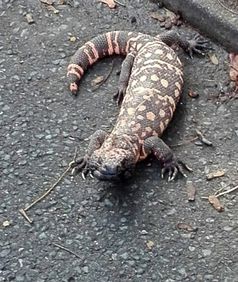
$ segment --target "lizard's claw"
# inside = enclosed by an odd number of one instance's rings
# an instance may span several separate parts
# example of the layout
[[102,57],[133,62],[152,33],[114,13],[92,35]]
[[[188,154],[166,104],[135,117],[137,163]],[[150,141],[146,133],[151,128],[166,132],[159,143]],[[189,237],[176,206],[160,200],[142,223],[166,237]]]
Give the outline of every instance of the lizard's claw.
[[168,173],[168,180],[169,182],[174,180],[178,174],[179,173],[184,177],[186,178],[188,176],[184,173],[184,169],[183,168],[187,169],[189,171],[193,171],[188,166],[181,161],[176,159],[172,159],[171,161],[163,163],[163,167],[161,171],[161,176],[162,180],[164,178],[166,173]]
[[87,174],[88,174],[89,170],[88,172],[87,164],[88,158],[89,157],[85,156],[83,157],[82,157],[77,160],[73,163],[71,165],[72,171],[72,175],[75,175],[81,171],[82,173],[82,178],[85,179]]
[[193,39],[189,40],[188,39],[188,44],[187,51],[190,57],[193,58],[193,54],[196,53],[201,55],[205,55],[205,54],[208,50],[212,50],[213,48],[207,44],[210,42],[201,38],[199,34],[195,35]]

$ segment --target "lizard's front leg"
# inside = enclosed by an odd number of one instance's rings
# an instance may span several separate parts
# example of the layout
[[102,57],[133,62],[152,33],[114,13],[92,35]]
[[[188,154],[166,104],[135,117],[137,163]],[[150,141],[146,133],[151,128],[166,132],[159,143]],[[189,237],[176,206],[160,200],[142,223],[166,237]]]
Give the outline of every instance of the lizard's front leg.
[[119,80],[119,86],[118,91],[115,96],[114,94],[114,99],[117,100],[118,105],[120,105],[122,102],[127,88],[134,60],[135,56],[135,52],[131,51],[133,52],[128,53],[122,64]]
[[183,170],[183,166],[184,167],[189,170],[189,169],[182,161],[178,160],[172,151],[163,141],[163,140],[156,136],[152,136],[152,137],[147,138],[144,143],[144,150],[146,154],[154,154],[154,155],[162,164],[162,166],[161,177],[164,178],[165,173],[169,172],[168,173],[168,181],[170,181],[174,180],[178,173],[179,171],[182,175],[182,176],[186,177],[186,175]]
[[91,135],[89,144],[87,150],[86,154],[82,157],[75,161],[76,162],[72,164],[72,174],[75,174],[81,171],[82,171],[82,175],[84,179],[85,177],[85,175],[89,172],[88,169],[88,161],[91,156],[94,152],[96,150],[100,148],[107,136],[107,134],[105,131],[101,130],[98,130]]

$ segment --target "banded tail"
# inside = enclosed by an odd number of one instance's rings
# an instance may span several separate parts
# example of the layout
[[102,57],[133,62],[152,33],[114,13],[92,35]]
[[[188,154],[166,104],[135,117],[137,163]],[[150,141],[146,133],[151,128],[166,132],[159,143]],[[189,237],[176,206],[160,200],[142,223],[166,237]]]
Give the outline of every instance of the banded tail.
[[114,54],[126,55],[130,50],[130,45],[131,41],[137,41],[139,33],[135,32],[119,31],[112,31],[100,35],[87,42],[81,47],[80,47],[72,57],[68,67],[67,78],[68,76],[70,91],[74,94],[76,94],[78,90],[78,84],[83,75],[87,68],[93,64],[98,60],[104,57]]

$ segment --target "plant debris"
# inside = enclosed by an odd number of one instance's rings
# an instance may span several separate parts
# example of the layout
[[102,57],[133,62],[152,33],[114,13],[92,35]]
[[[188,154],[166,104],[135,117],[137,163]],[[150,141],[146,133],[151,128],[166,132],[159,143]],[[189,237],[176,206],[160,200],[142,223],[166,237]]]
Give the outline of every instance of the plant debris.
[[[211,205],[218,211],[220,212],[224,211],[224,207],[220,202],[218,198],[221,196],[226,195],[224,194],[228,194],[232,192],[233,192],[238,189],[238,185],[228,190],[221,192],[220,193],[221,189],[220,189],[213,195],[211,195],[207,197],[201,197],[204,199],[208,200]],[[223,188],[222,189],[223,191]]]
[[95,86],[103,82],[104,80],[104,76],[97,76],[96,78],[91,81],[91,85],[94,86]]
[[219,170],[217,171],[212,172],[208,174],[207,174],[206,178],[208,179],[206,180],[211,180],[212,179],[221,177],[225,175],[225,171],[223,170]]
[[21,208],[19,211],[24,218],[31,224],[33,223],[33,219],[32,221],[28,216],[26,212],[31,208],[36,205],[36,204],[42,200],[52,192],[54,188],[58,185],[69,171],[72,170],[72,166],[75,164],[77,155],[77,149],[76,147],[73,160],[69,163],[67,168],[66,169],[60,176],[57,180],[47,191],[34,201],[25,208]]
[[152,250],[153,246],[154,246],[154,242],[150,240],[149,239],[146,243],[147,248],[150,250]]
[[51,11],[55,14],[59,14],[59,10],[58,10],[52,5],[48,5],[46,6],[47,10]]
[[41,3],[48,5],[53,5],[54,1],[52,0],[40,0]]
[[167,14],[163,15],[159,12],[154,12],[150,13],[151,18],[158,20],[160,22],[160,26],[165,28],[168,29],[172,28],[173,24],[175,26],[179,26],[183,23],[182,22],[180,18],[180,15],[177,15],[170,11],[166,9],[166,13]]
[[58,14],[59,12],[60,11],[56,9],[53,5],[54,5],[54,1],[52,0],[40,0],[41,3],[43,3],[47,10],[53,12],[54,14]]
[[196,128],[196,133],[198,137],[201,142],[208,146],[212,146],[212,142],[205,138],[203,134],[197,129]]
[[116,4],[114,0],[98,0],[98,1],[106,4],[106,6],[107,4],[110,9],[114,9],[116,6]]
[[220,202],[220,201],[217,196],[213,195],[210,195],[208,198],[209,203],[219,212],[220,212],[224,211],[224,207]]
[[208,53],[208,56],[210,60],[214,65],[218,65],[219,63],[218,59],[214,53]]
[[32,14],[26,14],[26,16],[25,16],[28,23],[28,24],[32,24],[36,22],[34,20]]
[[182,223],[178,223],[177,226],[178,229],[180,229],[190,232],[195,232],[199,229],[195,227],[195,228],[190,225],[191,224]]
[[75,41],[76,43],[77,38],[74,36],[70,36],[69,39],[69,41],[74,43]]
[[186,187],[187,193],[188,202],[189,201],[194,201],[195,199],[196,189],[192,182],[193,181],[187,181]]

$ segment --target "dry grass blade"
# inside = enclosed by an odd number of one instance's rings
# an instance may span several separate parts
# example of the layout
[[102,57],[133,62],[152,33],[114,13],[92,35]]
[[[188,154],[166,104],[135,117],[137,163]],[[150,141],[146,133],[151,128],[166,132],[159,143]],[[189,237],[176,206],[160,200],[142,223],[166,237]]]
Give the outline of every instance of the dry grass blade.
[[68,172],[68,171],[72,169],[72,164],[74,164],[76,159],[77,153],[77,149],[76,147],[75,152],[74,159],[69,163],[67,168],[66,169],[57,180],[45,193],[30,204],[25,208],[24,209],[20,209],[19,211],[22,215],[30,224],[33,223],[33,220],[30,219],[26,213],[27,211],[43,199],[50,194],[53,190],[62,180]]

